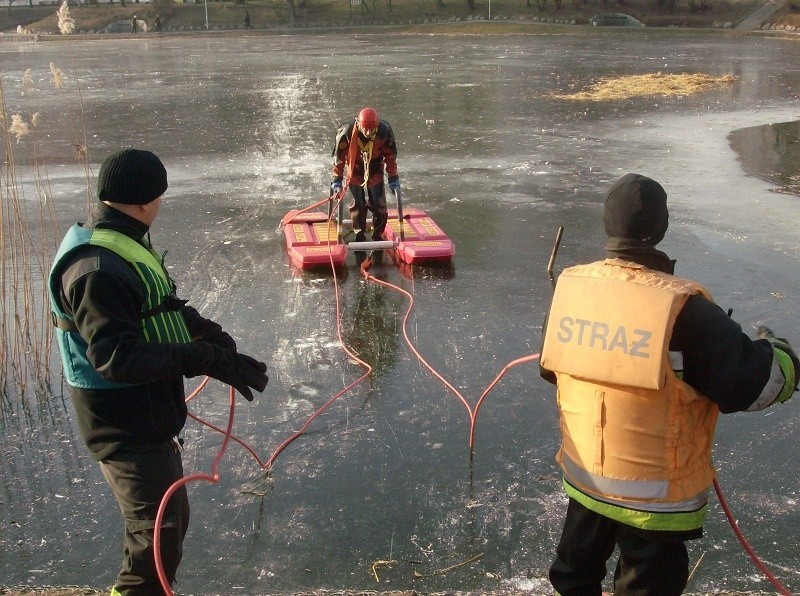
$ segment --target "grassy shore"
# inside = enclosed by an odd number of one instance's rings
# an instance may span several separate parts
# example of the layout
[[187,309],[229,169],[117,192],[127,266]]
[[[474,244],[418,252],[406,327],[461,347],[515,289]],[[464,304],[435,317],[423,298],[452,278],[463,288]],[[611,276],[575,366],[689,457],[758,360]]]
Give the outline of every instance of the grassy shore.
[[[348,590],[316,590],[312,592],[292,592],[290,596],[534,596],[530,593],[510,590],[506,591],[484,592],[450,592],[428,593],[413,591],[393,591],[389,592]],[[41,587],[43,588],[6,589],[0,588],[0,596],[104,596],[108,595],[108,590],[98,590],[90,588],[73,587],[69,588],[59,588]],[[686,594],[686,596],[767,596],[774,593],[770,592],[716,592],[705,594]]]
[[[70,16],[75,20],[75,33],[99,32],[116,21],[123,32],[134,15],[153,31],[156,15],[160,18],[163,31],[191,31],[214,30],[244,30],[245,10],[249,13],[252,30],[268,31],[272,29],[299,28],[369,27],[393,25],[401,28],[417,24],[489,21],[504,21],[587,24],[589,18],[597,14],[617,12],[628,14],[650,27],[721,27],[738,23],[762,4],[764,0],[678,0],[671,10],[666,0],[659,4],[654,0],[561,0],[559,8],[554,0],[475,0],[472,10],[465,0],[449,0],[441,5],[435,0],[362,0],[357,6],[337,0],[295,0],[294,16],[284,0],[249,0],[242,2],[177,3],[170,0],[158,0],[152,3],[139,3],[128,1],[125,5],[78,5],[70,7]],[[0,10],[0,32],[13,32],[18,25],[42,34],[58,34],[55,6],[30,6],[13,4]],[[791,0],[771,21],[800,26],[800,0]]]

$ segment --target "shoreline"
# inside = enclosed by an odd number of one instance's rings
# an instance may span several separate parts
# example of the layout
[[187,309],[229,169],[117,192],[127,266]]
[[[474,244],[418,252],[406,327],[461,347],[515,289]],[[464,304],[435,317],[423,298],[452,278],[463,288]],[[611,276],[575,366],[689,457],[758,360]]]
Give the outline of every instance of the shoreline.
[[38,43],[45,42],[142,40],[147,41],[177,37],[194,38],[261,37],[275,35],[306,35],[315,36],[338,35],[432,35],[475,36],[511,36],[515,35],[570,34],[582,35],[618,32],[622,30],[634,35],[666,30],[677,35],[705,33],[733,36],[766,36],[776,38],[796,39],[800,37],[800,29],[795,31],[772,29],[759,29],[747,30],[713,27],[596,27],[580,23],[550,23],[517,20],[519,21],[431,23],[412,25],[372,25],[277,27],[252,30],[222,29],[150,32],[138,34],[122,33],[102,33],[90,32],[65,35],[49,33],[0,33],[0,42]]
[[[162,7],[149,4],[74,6],[63,15],[54,11],[56,3],[46,6],[16,6],[13,11],[9,0],[9,11],[0,11],[0,38],[25,34],[59,37],[79,35],[111,35],[115,38],[151,37],[161,35],[206,35],[335,34],[341,32],[403,32],[420,33],[445,29],[489,34],[551,27],[561,31],[565,25],[583,29],[626,30],[668,29],[675,30],[781,31],[792,32],[800,30],[800,10],[789,0],[715,0],[681,7],[652,4],[652,0],[630,0],[615,8],[601,1],[599,5],[590,1],[565,3],[561,0],[529,2],[522,6],[515,0],[471,0],[466,4],[440,2],[431,7],[429,0],[404,0],[403,4],[371,5],[359,3],[360,10],[336,0],[316,0],[312,5],[287,3],[292,9],[263,0],[240,0],[215,3],[180,3]],[[130,33],[132,17],[140,24],[138,35]],[[155,20],[159,22],[160,31],[155,33]],[[69,35],[61,36],[60,30],[70,31]]]
[[[378,591],[366,590],[340,590],[320,589],[311,591],[295,592],[267,592],[256,594],[248,594],[248,596],[534,596],[535,593],[521,590],[505,590],[474,592],[463,591],[423,592],[415,590]],[[93,588],[68,586],[64,587],[56,587],[44,586],[42,587],[0,588],[0,596],[96,596],[107,595],[111,588],[101,590]],[[759,591],[737,592],[721,591],[704,593],[685,593],[685,596],[765,596],[776,593]],[[203,596],[221,596],[214,594],[208,594]]]

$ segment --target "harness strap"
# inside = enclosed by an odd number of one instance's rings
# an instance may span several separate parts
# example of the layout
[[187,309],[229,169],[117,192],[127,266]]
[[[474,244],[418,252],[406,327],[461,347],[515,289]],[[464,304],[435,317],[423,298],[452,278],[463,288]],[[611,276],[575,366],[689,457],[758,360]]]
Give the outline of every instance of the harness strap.
[[[150,309],[141,312],[140,317],[140,321],[170,311],[180,311],[182,307],[188,303],[188,301],[179,299],[174,295],[168,295],[162,303]],[[77,334],[78,330],[73,319],[67,319],[60,317],[55,313],[51,311],[51,320],[54,326],[63,331]]]

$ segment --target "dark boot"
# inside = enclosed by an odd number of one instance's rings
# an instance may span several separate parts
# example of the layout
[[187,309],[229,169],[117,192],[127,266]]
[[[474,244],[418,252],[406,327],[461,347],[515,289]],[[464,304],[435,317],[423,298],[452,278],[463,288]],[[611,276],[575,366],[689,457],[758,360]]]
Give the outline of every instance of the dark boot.
[[383,233],[386,227],[388,219],[388,214],[385,209],[381,210],[380,209],[373,212],[373,229],[372,240],[379,241],[383,240]]
[[[366,258],[367,254],[365,251],[360,250],[356,250],[354,253],[356,260],[357,264],[361,265]],[[364,231],[359,231],[356,235],[355,242],[366,242],[366,237]]]

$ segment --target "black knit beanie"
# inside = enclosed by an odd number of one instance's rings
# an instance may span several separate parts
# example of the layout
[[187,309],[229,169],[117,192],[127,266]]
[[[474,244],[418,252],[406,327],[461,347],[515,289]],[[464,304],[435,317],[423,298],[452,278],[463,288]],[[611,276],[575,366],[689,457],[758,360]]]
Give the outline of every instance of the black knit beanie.
[[106,201],[125,204],[140,205],[147,204],[164,194],[168,186],[166,169],[158,157],[150,151],[134,149],[124,149],[106,158],[101,166],[98,178],[98,198],[102,201]]
[[637,240],[649,246],[655,246],[663,239],[668,227],[667,193],[659,183],[647,177],[631,173],[620,178],[611,188],[607,196],[604,207],[604,225],[606,235],[610,237]]

